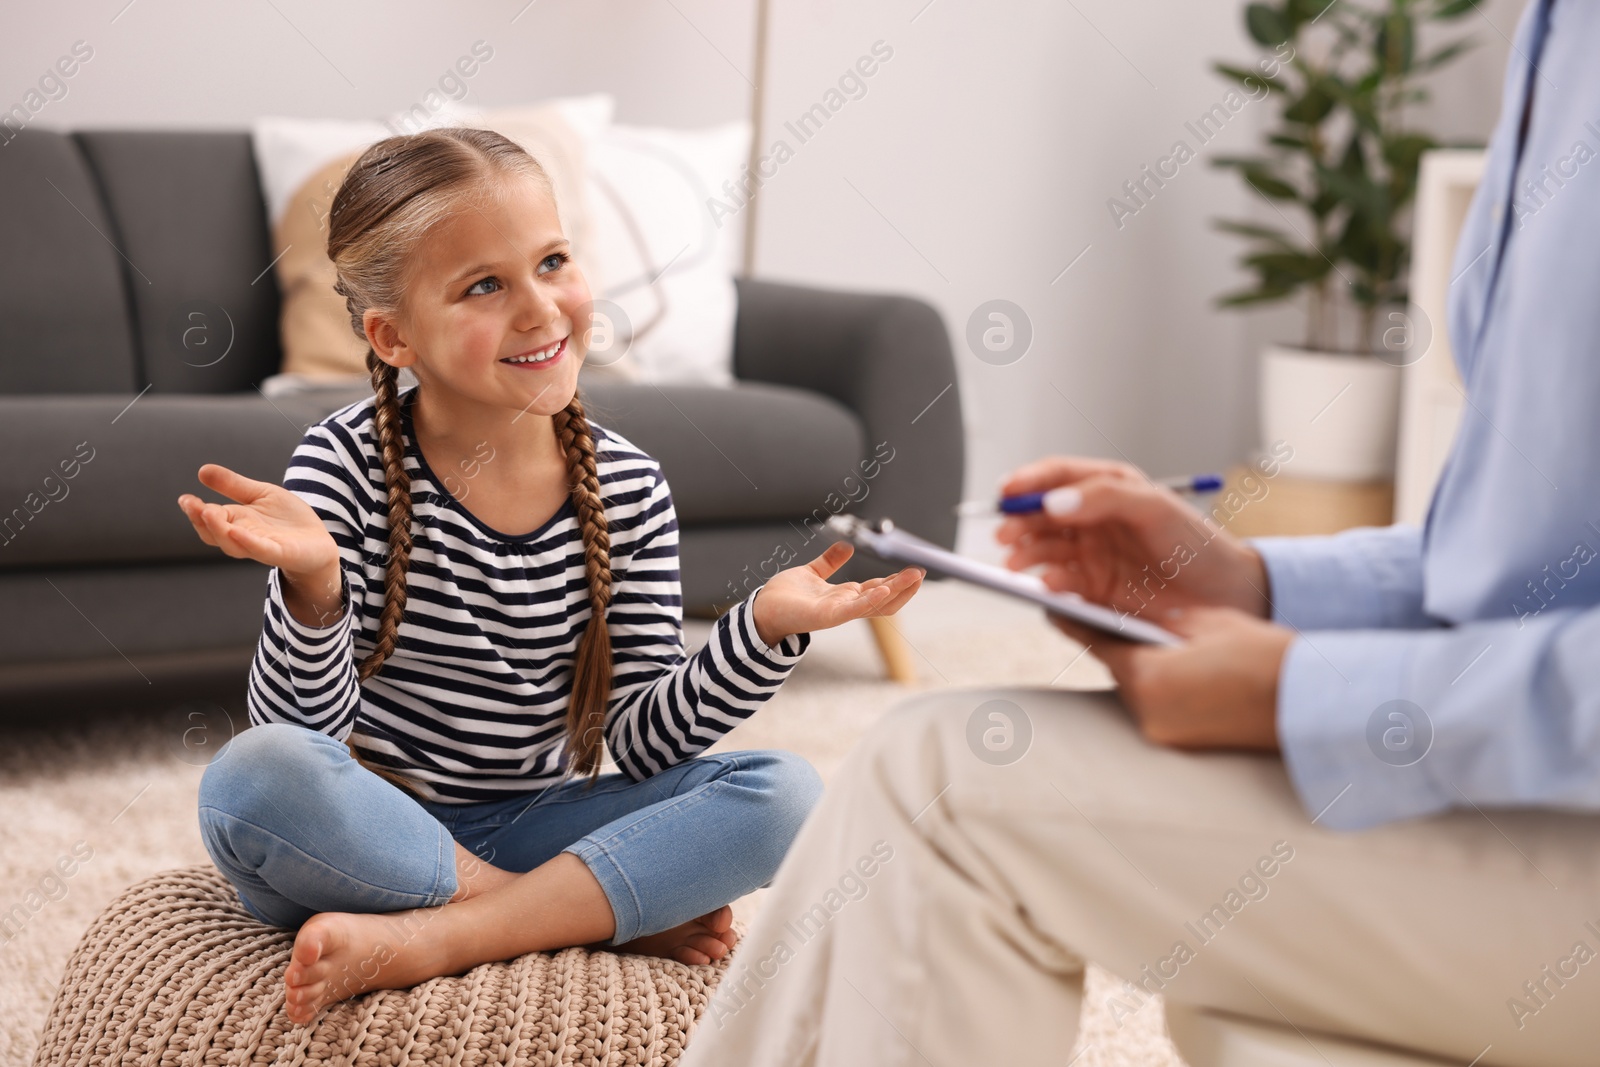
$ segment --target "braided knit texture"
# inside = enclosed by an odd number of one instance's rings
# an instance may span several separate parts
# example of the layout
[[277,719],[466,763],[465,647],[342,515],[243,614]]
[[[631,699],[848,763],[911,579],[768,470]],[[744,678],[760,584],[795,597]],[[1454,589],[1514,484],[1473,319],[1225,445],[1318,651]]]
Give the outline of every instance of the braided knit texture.
[[230,883],[210,864],[163,871],[128,888],[93,922],[71,956],[43,1032],[33,1067],[101,1064],[220,1065],[443,1065],[668,1065],[676,1063],[732,956],[700,967],[657,958],[572,948],[480,965],[463,975],[434,978],[408,990],[376,990],[329,1006],[307,1025],[294,1024],[284,1013],[284,980],[295,932],[263,924],[246,912]]

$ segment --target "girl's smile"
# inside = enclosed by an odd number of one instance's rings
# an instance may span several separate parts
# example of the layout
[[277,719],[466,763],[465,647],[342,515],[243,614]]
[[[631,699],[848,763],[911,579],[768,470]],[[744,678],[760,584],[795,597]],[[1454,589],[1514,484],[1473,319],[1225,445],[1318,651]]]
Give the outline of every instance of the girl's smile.
[[529,350],[499,361],[517,369],[547,369],[561,361],[568,351],[568,338],[564,337],[543,347]]

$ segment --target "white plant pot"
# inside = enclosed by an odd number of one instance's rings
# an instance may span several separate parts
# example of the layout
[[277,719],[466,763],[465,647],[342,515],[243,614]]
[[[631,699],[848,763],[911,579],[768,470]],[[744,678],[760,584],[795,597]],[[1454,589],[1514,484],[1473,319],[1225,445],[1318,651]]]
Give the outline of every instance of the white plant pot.
[[1317,352],[1271,345],[1261,354],[1260,413],[1265,447],[1282,440],[1294,450],[1284,469],[1290,476],[1357,482],[1391,480],[1395,471],[1400,369],[1369,356]]

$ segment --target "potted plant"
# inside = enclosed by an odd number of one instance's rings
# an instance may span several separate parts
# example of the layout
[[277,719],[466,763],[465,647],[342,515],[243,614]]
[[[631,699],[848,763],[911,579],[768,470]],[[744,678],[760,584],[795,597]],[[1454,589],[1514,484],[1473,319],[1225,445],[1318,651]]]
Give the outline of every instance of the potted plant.
[[1474,9],[1472,0],[1283,0],[1245,6],[1245,24],[1252,39],[1289,57],[1270,74],[1220,63],[1214,69],[1259,95],[1263,83],[1279,103],[1277,122],[1259,155],[1216,158],[1212,164],[1236,170],[1282,225],[1219,220],[1216,227],[1252,241],[1240,262],[1256,276],[1254,286],[1219,298],[1219,305],[1237,307],[1307,296],[1306,330],[1302,347],[1272,345],[1263,353],[1260,386],[1264,440],[1292,443],[1297,475],[1355,481],[1383,480],[1393,475],[1400,366],[1422,356],[1406,313],[1410,204],[1415,194],[1419,157],[1436,143],[1425,133],[1405,127],[1405,107],[1428,98],[1418,81],[1472,46],[1464,37],[1419,56],[1416,39],[1419,23],[1452,20]]

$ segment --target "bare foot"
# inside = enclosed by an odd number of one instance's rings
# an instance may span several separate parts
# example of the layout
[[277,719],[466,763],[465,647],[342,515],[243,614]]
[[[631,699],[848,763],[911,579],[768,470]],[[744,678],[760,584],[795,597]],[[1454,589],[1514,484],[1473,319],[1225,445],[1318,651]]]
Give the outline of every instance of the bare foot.
[[405,989],[428,979],[466,969],[456,966],[430,927],[440,908],[420,908],[391,913],[359,913],[325,912],[314,915],[299,928],[285,975],[287,1016],[296,1023],[309,1023],[323,1007],[373,989]]
[[728,904],[674,928],[614,946],[605,946],[607,950],[662,957],[693,965],[707,964],[728,954],[738,941],[738,935],[732,928],[732,910]]

